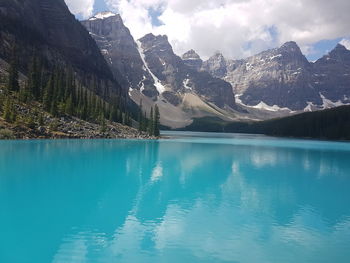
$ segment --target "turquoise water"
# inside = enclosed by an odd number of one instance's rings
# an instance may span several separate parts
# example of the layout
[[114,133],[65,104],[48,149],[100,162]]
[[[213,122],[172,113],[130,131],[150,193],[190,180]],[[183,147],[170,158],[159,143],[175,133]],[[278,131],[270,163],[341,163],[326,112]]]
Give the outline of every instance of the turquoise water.
[[111,140],[4,141],[0,142],[0,263],[7,263],[126,262],[130,263],[157,262],[175,263],[218,262],[277,262],[281,263],[296,262],[350,262],[350,143],[276,139],[262,136],[185,133],[166,133],[175,137],[159,141]]

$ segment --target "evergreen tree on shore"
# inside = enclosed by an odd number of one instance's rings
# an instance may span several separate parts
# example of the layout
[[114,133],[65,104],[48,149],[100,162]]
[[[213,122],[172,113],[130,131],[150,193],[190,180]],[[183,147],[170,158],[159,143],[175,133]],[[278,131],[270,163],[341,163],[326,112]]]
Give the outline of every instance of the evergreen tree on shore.
[[150,116],[148,124],[148,132],[150,135],[154,135],[154,122],[153,111],[153,107],[151,107],[150,114]]
[[154,133],[153,135],[157,137],[159,137],[160,133],[160,114],[159,109],[157,105],[158,104],[155,104],[154,117],[153,126],[154,124]]
[[143,111],[142,102],[142,98],[140,101],[138,115],[138,129],[140,132],[143,131]]
[[[75,79],[75,73],[71,65],[63,69],[63,65],[53,65],[49,66],[41,61],[34,53],[28,67],[26,84],[20,87],[19,82],[18,60],[15,48],[10,62],[9,77],[4,79],[3,85],[9,92],[3,92],[0,96],[0,109],[4,118],[8,122],[14,122],[16,118],[16,109],[15,105],[19,102],[28,104],[28,106],[41,106],[43,110],[49,113],[54,117],[67,116],[73,116],[91,122],[97,123],[105,127],[107,119],[127,125],[132,125],[132,116],[128,110],[126,98],[121,94],[114,94],[109,98],[108,87],[94,76],[92,76],[93,81],[91,81],[91,76],[78,75]],[[147,119],[144,112],[141,111],[141,116],[142,130],[147,131]],[[18,94],[12,93],[20,91]],[[102,93],[105,97],[100,97]]]
[[39,100],[41,96],[41,66],[39,60],[34,53],[29,69],[28,78],[28,87],[27,87],[29,92],[35,100]]
[[53,98],[53,93],[54,85],[53,81],[54,83],[53,75],[51,74],[48,81],[46,85],[46,87],[43,99],[44,108],[46,111],[50,111],[51,106]]
[[16,119],[16,110],[13,104],[13,102],[10,96],[8,96],[6,100],[3,113],[3,117],[5,120],[6,121],[11,123],[15,121]]
[[18,74],[19,76],[18,69],[18,59],[17,54],[16,47],[14,47],[12,53],[10,64],[8,82],[8,86],[7,84],[8,91],[13,91],[18,92],[20,87],[19,88]]

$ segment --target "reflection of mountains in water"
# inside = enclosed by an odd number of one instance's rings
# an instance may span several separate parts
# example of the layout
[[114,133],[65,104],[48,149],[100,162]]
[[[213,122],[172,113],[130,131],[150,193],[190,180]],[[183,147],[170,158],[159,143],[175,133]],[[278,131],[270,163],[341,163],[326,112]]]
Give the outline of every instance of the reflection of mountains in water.
[[[112,258],[120,256],[125,260],[146,260],[157,259],[160,251],[171,253],[171,247],[187,253],[189,258],[212,258],[223,261],[235,259],[240,263],[244,259],[268,261],[269,247],[280,247],[282,252],[275,254],[276,258],[282,257],[283,251],[295,249],[294,245],[302,246],[311,241],[317,243],[321,250],[327,248],[337,250],[335,240],[350,223],[343,215],[350,214],[349,208],[340,205],[342,200],[347,200],[346,174],[349,169],[347,152],[327,150],[327,143],[317,142],[310,149],[293,146],[301,141],[271,140],[277,145],[270,147],[260,138],[234,144],[235,139],[222,138],[222,143],[208,143],[200,138],[154,141],[77,141],[28,144],[21,148],[22,156],[32,156],[25,165],[29,174],[36,174],[27,186],[17,191],[36,191],[27,201],[18,204],[19,210],[9,212],[5,219],[18,218],[17,212],[27,207],[35,214],[41,214],[42,222],[36,221],[33,230],[40,226],[43,231],[38,234],[38,240],[45,240],[48,234],[56,240],[55,260],[59,261],[67,252],[78,253],[82,247],[87,251],[98,248],[90,257],[108,255]],[[16,178],[6,178],[6,180],[27,180],[24,174]],[[14,148],[7,148],[4,152],[19,151]],[[253,248],[255,253],[248,253],[247,248]],[[13,175],[21,168],[13,167]],[[55,251],[47,250],[47,258]],[[29,235],[22,238],[30,242]],[[144,255],[144,249],[151,252]],[[45,247],[44,241],[39,247]],[[287,242],[281,245],[282,239]]]

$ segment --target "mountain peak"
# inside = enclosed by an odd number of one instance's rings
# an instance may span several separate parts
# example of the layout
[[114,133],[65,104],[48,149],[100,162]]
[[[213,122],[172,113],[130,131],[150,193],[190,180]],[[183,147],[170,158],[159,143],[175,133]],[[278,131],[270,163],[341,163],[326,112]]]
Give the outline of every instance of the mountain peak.
[[147,34],[143,37],[141,38],[144,39],[162,39],[162,38],[167,40],[169,38],[165,35],[154,35],[153,33],[149,33]]
[[139,39],[139,41],[146,45],[150,47],[153,46],[160,46],[160,45],[164,47],[166,46],[168,50],[168,48],[172,49],[168,40],[168,37],[165,35],[155,35],[151,33],[146,34],[146,35]]
[[224,58],[223,54],[219,51],[216,51],[212,57],[219,58]]
[[192,49],[188,51],[182,55],[182,59],[188,60],[190,59],[194,59],[198,60],[201,59],[199,55],[195,52],[196,51]]
[[343,45],[339,43],[338,43],[334,49],[334,50],[343,51],[347,51],[347,48]]
[[105,12],[100,12],[96,14],[88,20],[91,20],[104,19],[115,16],[119,16],[118,14],[108,11],[103,11]]
[[293,51],[300,50],[300,49],[298,45],[295,41],[287,41],[289,42],[285,42],[281,47],[281,49],[287,49]]

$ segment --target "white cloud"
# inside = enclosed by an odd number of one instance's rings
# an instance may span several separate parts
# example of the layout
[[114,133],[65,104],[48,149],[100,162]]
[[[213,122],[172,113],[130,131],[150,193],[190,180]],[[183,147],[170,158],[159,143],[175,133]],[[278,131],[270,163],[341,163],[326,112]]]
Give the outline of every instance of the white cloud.
[[[177,54],[181,54],[192,48],[196,50],[205,59],[219,49],[226,57],[239,58],[254,54],[262,50],[280,45],[285,42],[291,40],[295,41],[307,52],[312,52],[312,44],[320,40],[331,39],[348,36],[349,32],[350,17],[347,13],[350,9],[350,0],[298,0],[292,1],[286,0],[160,0],[106,0],[107,5],[114,11],[119,12],[135,38],[139,38],[150,32],[167,35]],[[71,3],[71,10],[85,10],[88,14],[90,9],[83,9],[84,5],[92,7],[91,0],[65,0]],[[162,25],[158,26],[152,25],[152,19],[149,11],[151,9],[161,10],[158,18]]]
[[342,39],[339,43],[346,47],[349,51],[350,49],[350,39],[344,39],[346,38]]
[[87,18],[91,16],[93,12],[94,2],[96,0],[65,0],[66,3],[70,10],[73,14],[79,15],[84,18]]

